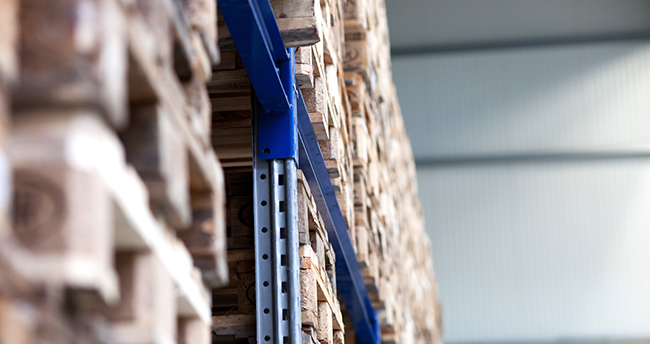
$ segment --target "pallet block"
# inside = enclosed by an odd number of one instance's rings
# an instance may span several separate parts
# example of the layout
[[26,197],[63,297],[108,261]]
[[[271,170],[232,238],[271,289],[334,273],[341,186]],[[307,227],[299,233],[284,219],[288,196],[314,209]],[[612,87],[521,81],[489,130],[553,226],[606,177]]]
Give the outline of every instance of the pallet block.
[[18,108],[49,107],[49,108],[82,106],[94,108],[103,113],[110,122],[117,127],[123,127],[128,121],[125,86],[127,66],[126,43],[126,25],[124,16],[118,3],[112,0],[27,0],[20,2],[20,82],[17,86],[14,96],[14,106]]
[[120,344],[151,344],[172,343],[176,341],[177,333],[177,308],[174,281],[154,254],[147,251],[123,252],[117,254],[116,265],[120,280],[120,289],[121,301],[116,305],[108,309],[105,313],[112,325],[112,332],[116,342]]
[[153,105],[135,107],[131,108],[131,122],[124,135],[124,140],[127,156],[127,161],[134,166],[147,185],[151,199],[152,207],[168,221],[174,228],[185,228],[191,226],[191,212],[188,175],[189,171],[188,153],[183,139],[175,129],[164,107]]
[[178,344],[211,344],[211,325],[204,323],[201,319],[193,318],[179,318],[178,323]]
[[98,290],[108,301],[117,297],[117,287],[114,269],[112,268],[113,250],[114,210],[110,193],[103,180],[100,170],[103,163],[123,159],[123,152],[115,137],[108,136],[100,114],[90,111],[44,111],[22,114],[15,118],[7,149],[13,171],[13,233],[34,257],[31,268],[42,282],[77,288]]
[[31,310],[21,305],[21,300],[17,299],[9,298],[0,295],[0,344],[31,344],[33,341],[33,315],[29,314]]
[[317,339],[323,344],[332,344],[333,340],[332,317],[332,310],[327,302],[318,302],[318,310],[319,324],[317,332]]

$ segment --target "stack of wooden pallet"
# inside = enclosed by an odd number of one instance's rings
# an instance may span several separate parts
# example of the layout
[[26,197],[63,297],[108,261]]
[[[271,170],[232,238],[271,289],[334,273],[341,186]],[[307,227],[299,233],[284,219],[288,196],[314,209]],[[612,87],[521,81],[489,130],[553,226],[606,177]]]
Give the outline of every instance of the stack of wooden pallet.
[[[218,17],[214,0],[0,0],[0,343],[208,343],[212,324],[213,343],[248,343],[255,335],[255,303],[251,119],[251,84],[225,24]],[[375,308],[380,311],[383,342],[437,342],[440,328],[432,264],[417,194],[413,159],[401,118],[390,71],[388,36],[383,0],[271,0],[285,44],[296,49],[296,74]],[[298,178],[303,340],[307,343],[355,343],[354,330],[337,298],[335,256],[307,183]]]
[[354,163],[355,228],[357,240],[357,255],[375,308],[380,309],[382,336],[384,342],[411,342],[432,343],[440,340],[440,311],[429,243],[424,230],[422,210],[418,199],[415,167],[410,143],[406,134],[392,77],[385,4],[383,0],[348,0],[345,9],[345,54],[344,65],[346,86],[352,110],[350,126],[351,149]]
[[336,258],[323,223],[308,185],[301,173],[299,173],[298,182],[298,214],[301,268],[300,272],[301,292],[301,302],[303,333],[303,343],[328,343],[343,344],[345,340],[345,327],[340,304],[337,298],[335,262]]
[[[405,133],[390,69],[390,57],[384,0],[352,1],[331,0],[319,1],[272,0],[272,5],[286,45],[296,47],[296,75],[347,224],[375,309],[379,310],[383,342],[414,342],[431,343],[439,340],[440,319],[430,249],[423,225],[422,213],[417,195],[415,167],[409,141]],[[213,144],[224,165],[234,170],[251,164],[251,121],[250,82],[225,25],[220,21],[219,47],[222,53],[222,64],[217,67],[208,85],[213,107]],[[309,317],[315,313],[304,310],[302,319],[306,329],[315,328],[318,322]],[[228,246],[241,243],[233,225]],[[354,332],[350,325],[346,327],[347,342],[354,342]],[[248,266],[252,265],[252,236],[248,241]],[[303,308],[314,311],[314,305],[303,299]],[[238,211],[228,213],[232,219],[246,212]],[[223,330],[229,323],[225,319],[216,326]],[[253,280],[248,280],[249,286],[238,286],[239,290],[249,290]],[[250,329],[255,326],[252,316],[247,323]],[[248,190],[248,202],[252,204],[252,190]],[[236,288],[232,285],[232,296],[233,301]]]
[[214,1],[138,0],[0,0],[0,192],[0,343],[210,343],[211,288],[227,283],[223,173],[210,143],[210,103],[205,85],[216,57],[216,7]]

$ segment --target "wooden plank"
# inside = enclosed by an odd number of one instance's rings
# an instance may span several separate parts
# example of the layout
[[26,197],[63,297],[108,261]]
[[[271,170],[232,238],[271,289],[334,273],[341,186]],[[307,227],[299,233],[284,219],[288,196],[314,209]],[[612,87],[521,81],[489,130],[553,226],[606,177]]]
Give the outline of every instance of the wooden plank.
[[212,98],[211,101],[213,111],[226,111],[251,110],[251,106],[252,102],[250,95],[245,95],[241,96],[233,97],[232,96],[225,98]]
[[256,321],[255,314],[241,314],[237,315],[212,316],[212,331],[218,336],[222,335],[226,336],[230,335],[236,338],[243,338],[254,337],[256,333]]
[[17,0],[4,0],[0,2],[0,84],[8,84],[15,81],[18,75],[18,60],[17,51],[19,38],[18,33],[19,22],[18,11],[19,4]]
[[[315,44],[321,40],[322,20],[320,1],[316,0],[272,0],[271,3],[285,47],[297,47]],[[224,52],[237,50],[227,27],[223,21],[220,21],[219,30],[219,49]]]
[[319,326],[317,332],[317,338],[321,344],[333,344],[332,314],[332,310],[327,302],[319,302],[318,306],[318,310]]
[[207,82],[207,87],[210,94],[217,93],[221,93],[237,91],[251,90],[251,84],[245,69],[241,67],[240,69],[228,70],[219,70],[213,73],[211,81]]
[[29,344],[33,343],[34,337],[34,330],[33,325],[31,322],[33,316],[28,308],[20,304],[25,302],[24,301],[11,299],[4,296],[0,295],[0,343],[23,344]]

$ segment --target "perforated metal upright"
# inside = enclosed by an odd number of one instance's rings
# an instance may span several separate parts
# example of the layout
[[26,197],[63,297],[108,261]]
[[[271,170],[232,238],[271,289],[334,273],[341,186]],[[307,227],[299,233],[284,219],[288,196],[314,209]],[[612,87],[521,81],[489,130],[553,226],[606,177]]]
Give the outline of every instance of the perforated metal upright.
[[297,218],[297,167],[299,166],[304,173],[324,222],[333,248],[336,254],[336,270],[339,292],[354,327],[359,343],[378,344],[380,340],[379,323],[370,301],[337,199],[302,96],[296,85],[294,50],[285,48],[269,0],[219,0],[219,7],[248,74],[254,90],[252,98],[254,201],[257,343],[301,344],[300,269]]
[[266,159],[260,158],[266,147],[260,146],[259,135],[259,111],[262,110],[257,99],[253,99],[253,147],[254,205],[255,251],[257,336],[257,343],[275,343],[280,344],[301,343],[300,331],[301,325],[298,227],[297,229],[297,193],[296,162],[294,158],[278,159]]

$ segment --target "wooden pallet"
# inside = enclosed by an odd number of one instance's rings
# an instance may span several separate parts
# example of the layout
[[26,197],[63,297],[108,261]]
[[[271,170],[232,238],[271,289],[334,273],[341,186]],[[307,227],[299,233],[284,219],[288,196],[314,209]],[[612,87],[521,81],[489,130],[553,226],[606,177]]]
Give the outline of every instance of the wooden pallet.
[[[211,289],[227,282],[225,215],[225,194],[222,169],[210,144],[211,112],[206,83],[218,58],[216,43],[216,3],[208,0],[36,0],[16,1],[2,0],[0,8],[0,185],[6,184],[6,171],[13,173],[12,186],[0,188],[0,273],[0,326],[0,343],[26,343],[45,341],[53,343],[103,343],[109,336],[117,343],[206,343],[210,342]],[[12,222],[7,224],[5,197],[11,199]],[[16,305],[29,308],[33,319],[18,313]],[[5,154],[10,165],[3,165]]]

